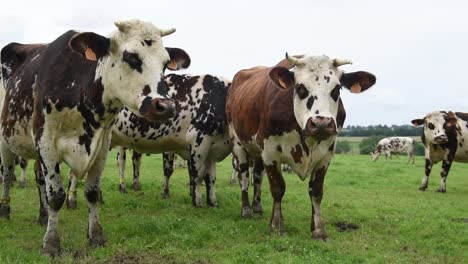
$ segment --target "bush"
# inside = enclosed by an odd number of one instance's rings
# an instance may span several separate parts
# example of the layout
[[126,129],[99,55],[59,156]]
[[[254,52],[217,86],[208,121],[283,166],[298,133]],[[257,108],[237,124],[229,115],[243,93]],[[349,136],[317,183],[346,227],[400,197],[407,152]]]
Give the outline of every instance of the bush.
[[364,154],[366,155],[373,151],[377,145],[378,141],[385,137],[383,136],[372,136],[362,140],[359,145],[360,153],[360,154]]
[[345,140],[341,141],[338,141],[336,146],[335,153],[340,154],[344,154],[349,153],[351,149],[350,142]]
[[415,143],[414,146],[414,154],[417,156],[424,156],[425,154],[425,148],[423,144],[421,143]]

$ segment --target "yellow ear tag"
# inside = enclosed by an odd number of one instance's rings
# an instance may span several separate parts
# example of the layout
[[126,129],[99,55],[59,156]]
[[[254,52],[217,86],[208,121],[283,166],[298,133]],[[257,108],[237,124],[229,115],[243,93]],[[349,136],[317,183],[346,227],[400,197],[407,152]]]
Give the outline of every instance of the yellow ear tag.
[[86,59],[90,60],[95,61],[97,60],[96,55],[90,48],[87,48],[85,52],[85,55]]
[[278,80],[278,81],[281,87],[285,89],[287,88],[286,84],[285,83],[280,77]]
[[177,70],[178,68],[178,66],[176,62],[172,60],[167,64],[167,68],[171,69],[172,70]]
[[359,83],[355,83],[351,88],[352,89],[350,89],[352,93],[360,93],[362,89],[362,88]]

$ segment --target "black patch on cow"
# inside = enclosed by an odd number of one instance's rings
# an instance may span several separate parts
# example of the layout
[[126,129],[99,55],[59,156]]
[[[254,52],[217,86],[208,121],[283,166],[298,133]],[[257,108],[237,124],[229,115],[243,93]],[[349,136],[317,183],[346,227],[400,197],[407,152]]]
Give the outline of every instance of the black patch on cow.
[[59,163],[56,163],[55,168],[55,173],[58,174],[60,173],[60,167]]
[[341,85],[336,85],[334,89],[332,90],[330,95],[331,95],[332,98],[336,103],[340,95],[340,91],[342,87]]
[[317,116],[319,114],[319,110],[316,110],[315,113]]
[[327,82],[328,83],[329,83],[331,78],[329,77],[331,76],[324,76],[324,78]]
[[335,141],[330,145],[329,150],[331,152],[333,152],[335,147]]
[[277,151],[280,152],[282,152],[283,151],[281,146],[279,144],[277,147]]
[[152,46],[152,40],[150,39],[145,39],[144,41],[148,46]]
[[150,92],[151,94],[151,89],[150,85],[147,84],[147,86],[146,84],[143,90],[143,93],[141,93],[145,96],[147,96]]
[[130,67],[131,68],[139,72],[140,73],[142,73],[142,65],[143,63],[138,54],[139,53],[134,53],[126,51],[124,51],[123,54],[122,60],[127,63]]
[[314,96],[310,96],[308,100],[306,105],[309,110],[312,108],[314,101],[315,101]]
[[99,193],[97,189],[95,188],[93,188],[93,189],[85,191],[85,196],[88,202],[93,203],[91,204],[96,204],[98,200],[99,196]]
[[167,86],[163,78],[160,78],[162,79],[158,82],[157,91],[158,94],[164,97],[168,97],[168,91]]
[[309,94],[308,90],[307,89],[304,84],[300,83],[295,85],[295,92],[297,96],[301,99],[305,99]]

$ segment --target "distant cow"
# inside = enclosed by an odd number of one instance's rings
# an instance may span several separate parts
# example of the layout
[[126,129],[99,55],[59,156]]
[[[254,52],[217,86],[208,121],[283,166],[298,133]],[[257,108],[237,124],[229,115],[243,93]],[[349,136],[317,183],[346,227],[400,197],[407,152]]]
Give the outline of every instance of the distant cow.
[[[122,146],[141,153],[166,153],[165,158],[169,162],[173,162],[173,154],[175,153],[187,160],[190,179],[190,190],[193,205],[198,207],[202,206],[200,185],[204,180],[206,185],[208,206],[217,206],[215,192],[216,162],[224,159],[231,152],[225,110],[226,95],[231,81],[210,75],[182,75],[170,74],[165,77],[165,81],[168,87],[167,96],[174,100],[176,112],[174,117],[160,123],[155,123],[143,118],[139,117],[126,108],[120,112],[114,122],[112,130],[112,146]],[[163,197],[169,197],[169,179],[173,171],[164,169],[165,183],[163,190]],[[140,159],[136,159],[137,163],[135,176],[139,174]],[[125,189],[125,185],[121,182],[121,188]]]
[[425,175],[418,190],[425,191],[428,185],[429,176],[433,165],[442,160],[441,177],[440,186],[437,191],[442,193],[446,193],[446,180],[453,161],[467,163],[468,159],[468,113],[454,112],[436,111],[426,115],[424,118],[412,120],[412,125],[417,126],[424,125],[424,130],[421,138],[425,148]]
[[345,73],[337,67],[351,62],[321,56],[291,57],[286,54],[286,58],[273,67],[257,67],[240,71],[235,76],[227,98],[226,110],[233,147],[233,151],[241,181],[242,206],[241,215],[249,218],[252,213],[248,197],[248,187],[249,159],[254,159],[254,179],[254,195],[253,206],[254,212],[262,213],[260,191],[262,170],[266,170],[273,199],[273,205],[270,228],[280,233],[284,233],[284,226],[281,207],[281,202],[286,188],[281,169],[281,163],[288,163],[303,181],[310,176],[309,193],[312,204],[312,222],[311,226],[312,238],[323,239],[327,237],[321,211],[324,178],[334,152],[337,133],[342,128],[346,114],[339,94],[343,87],[357,93],[367,90],[375,83],[376,79],[372,74],[364,72]]
[[89,32],[79,33],[75,31],[68,31],[49,44],[33,44],[27,45],[12,43],[1,49],[2,76],[5,92],[0,122],[1,134],[1,170],[5,178],[0,210],[0,217],[10,218],[9,191],[14,168],[14,155],[36,160],[36,168],[43,210],[45,201],[48,206],[48,215],[42,216],[49,220],[43,242],[44,253],[57,256],[60,252],[60,237],[58,231],[58,213],[65,199],[65,192],[60,175],[60,165],[62,161],[68,165],[76,176],[80,178],[86,175],[85,194],[88,204],[89,215],[87,236],[91,245],[104,245],[105,239],[99,220],[97,203],[100,189],[100,176],[104,166],[109,147],[112,122],[124,104],[140,115],[155,121],[163,121],[173,116],[175,108],[172,100],[166,97],[167,88],[163,79],[163,74],[166,67],[173,69],[188,67],[190,61],[186,53],[179,49],[163,48],[162,37],[172,33],[175,29],[161,30],[150,23],[136,20],[115,23],[118,29],[108,37]]
[[408,158],[408,162],[412,161],[413,165],[415,160],[414,157],[414,139],[407,137],[388,137],[380,140],[377,145],[375,149],[371,154],[373,161],[376,161],[381,154],[385,154],[385,159],[391,158],[391,153],[407,153]]

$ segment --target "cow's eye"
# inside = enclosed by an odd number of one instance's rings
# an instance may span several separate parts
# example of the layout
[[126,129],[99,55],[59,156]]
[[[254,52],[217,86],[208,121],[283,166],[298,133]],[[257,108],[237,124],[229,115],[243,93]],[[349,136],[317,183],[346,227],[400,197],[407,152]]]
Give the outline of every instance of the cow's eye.
[[335,102],[337,101],[339,96],[340,96],[340,89],[342,88],[341,85],[336,85],[334,89],[332,90],[330,96],[331,94],[331,96]]
[[436,128],[435,127],[432,123],[428,123],[428,128],[432,130]]
[[124,51],[122,60],[127,63],[131,68],[140,72],[141,74],[142,70],[142,66],[143,62],[142,61],[137,53],[133,53],[125,51]]
[[298,84],[295,89],[296,91],[296,93],[300,99],[304,99],[308,96],[309,92],[308,91],[303,84]]

